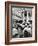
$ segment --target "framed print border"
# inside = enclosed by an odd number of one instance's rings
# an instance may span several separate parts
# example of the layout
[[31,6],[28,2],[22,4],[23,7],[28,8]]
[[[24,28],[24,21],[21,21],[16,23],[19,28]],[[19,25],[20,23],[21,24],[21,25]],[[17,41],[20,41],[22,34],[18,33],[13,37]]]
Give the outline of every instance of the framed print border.
[[[5,2],[5,44],[9,45],[10,44],[17,44],[28,43],[36,43],[37,41],[37,4],[35,3],[30,3],[18,2],[14,2],[9,1]],[[9,18],[10,20],[9,13],[9,5],[12,4],[16,4],[21,5],[19,4],[24,5],[31,5],[35,6],[35,40],[31,41],[33,40],[29,41],[23,41],[13,42],[9,42],[10,38],[8,37],[10,36],[9,33],[9,26],[10,28],[9,23]]]

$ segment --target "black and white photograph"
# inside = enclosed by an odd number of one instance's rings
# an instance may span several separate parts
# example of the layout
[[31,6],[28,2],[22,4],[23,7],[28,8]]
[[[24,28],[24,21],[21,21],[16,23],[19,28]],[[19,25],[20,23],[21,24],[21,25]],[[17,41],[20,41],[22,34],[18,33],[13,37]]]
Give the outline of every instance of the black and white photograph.
[[6,32],[5,30],[5,43],[8,44],[15,44],[28,43],[32,43],[37,42],[37,4],[35,3],[28,3],[24,2],[26,3],[22,2],[5,2],[5,11],[6,9],[5,14],[5,18],[6,16],[5,21],[5,26],[6,24],[5,28]]
[[12,37],[15,38],[21,38],[32,37],[32,8],[26,7],[12,7],[12,11],[11,22],[11,27]]

